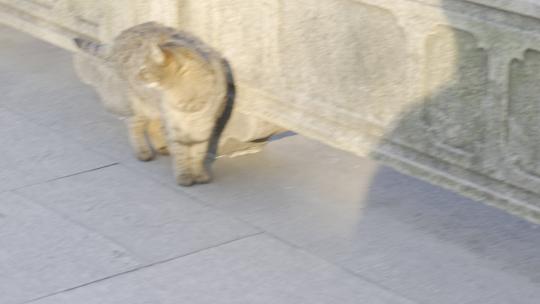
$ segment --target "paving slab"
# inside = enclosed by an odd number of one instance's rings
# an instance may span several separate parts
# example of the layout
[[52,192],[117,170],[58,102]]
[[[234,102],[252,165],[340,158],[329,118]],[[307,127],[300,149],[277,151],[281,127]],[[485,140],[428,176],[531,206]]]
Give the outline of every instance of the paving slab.
[[360,303],[381,304],[409,304],[413,303],[352,275],[335,266],[309,254],[264,235],[258,235],[200,252],[196,254],[120,276],[37,301],[35,304],[114,304],[126,303],[135,304],[148,304],[152,303],[167,304],[189,303],[194,304],[257,304],[261,303],[276,304],[318,304],[356,304]]
[[81,83],[75,73],[72,62],[72,54],[64,50],[52,46],[35,38],[6,27],[0,26],[0,42],[9,47],[0,47],[0,67],[1,71],[0,75],[2,99],[0,105],[26,118],[36,124],[54,130],[70,139],[83,143],[91,149],[119,160],[130,153],[129,145],[122,121],[105,111],[100,103],[97,95],[93,89]]
[[[0,67],[2,71],[0,78],[3,82],[2,90],[6,90],[10,89],[11,85],[23,82],[30,84],[29,80],[48,75],[51,75],[51,70],[58,71],[64,67],[62,63],[63,59],[60,54],[68,53],[54,46],[8,27],[0,25],[0,58],[5,59],[0,62]],[[51,81],[55,78],[49,77],[44,81]],[[58,82],[56,87],[61,86],[62,82]],[[27,89],[33,89],[30,85]],[[46,58],[49,60],[42,60]]]
[[229,215],[201,205],[190,198],[132,172],[122,166],[118,165],[17,190],[18,194],[49,208],[113,240],[144,261],[150,263],[172,258],[257,233],[258,230],[233,218]]
[[0,191],[12,189],[35,183],[41,182],[87,170],[90,170],[112,164],[111,160],[99,154],[92,152],[76,142],[67,140],[62,136],[47,129],[39,126],[19,115],[4,109],[0,105],[0,155]]
[[[0,82],[0,94],[2,98],[0,105],[0,151],[4,156],[0,162],[0,191],[19,187],[109,165],[114,161],[83,146],[76,140],[82,133],[75,131],[85,125],[96,134],[94,125],[104,121],[115,121],[112,117],[104,112],[91,96],[93,92],[78,81],[71,66],[69,53],[9,28],[1,26],[0,31],[0,71]],[[65,136],[72,133],[72,139]],[[90,99],[80,98],[89,95]],[[52,132],[59,129],[63,132]]]
[[296,136],[271,143],[264,153],[237,159],[223,159],[216,164],[217,182],[206,186],[190,188],[189,192],[201,200],[237,216],[259,228],[382,285],[423,303],[532,303],[537,303],[540,293],[540,227],[498,210],[400,173],[371,161],[330,148],[311,140]]
[[141,265],[139,260],[117,244],[50,211],[11,193],[1,193],[0,198],[0,304],[13,304],[20,303],[86,283],[104,278],[115,274],[133,269]]
[[239,158],[218,160],[215,167],[216,179],[212,184],[187,188],[176,187],[170,176],[168,160],[162,158],[150,163],[133,163],[133,170],[145,171],[147,175],[180,192],[186,192],[209,205],[229,213],[289,243],[293,244],[399,293],[423,303],[532,303],[536,303],[540,293],[540,227],[497,209],[489,207],[446,190],[405,175],[371,161],[323,145],[300,136],[293,136],[271,143],[263,153]]

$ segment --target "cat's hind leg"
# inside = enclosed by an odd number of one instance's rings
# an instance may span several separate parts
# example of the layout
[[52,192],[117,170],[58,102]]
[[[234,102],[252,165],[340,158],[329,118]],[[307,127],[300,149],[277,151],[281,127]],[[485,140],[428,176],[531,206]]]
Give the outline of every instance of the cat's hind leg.
[[143,116],[137,115],[128,118],[127,123],[127,127],[128,129],[130,142],[133,149],[137,158],[142,161],[148,161],[154,158],[154,154],[150,145],[146,138],[146,130],[149,122],[147,118]]

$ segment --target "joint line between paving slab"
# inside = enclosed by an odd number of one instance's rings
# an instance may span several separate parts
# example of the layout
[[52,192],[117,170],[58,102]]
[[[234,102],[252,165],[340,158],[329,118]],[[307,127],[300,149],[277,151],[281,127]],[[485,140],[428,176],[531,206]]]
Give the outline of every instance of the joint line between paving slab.
[[67,178],[74,176],[75,176],[92,172],[103,169],[115,166],[119,164],[118,162],[115,162],[102,166],[86,170],[74,173],[67,175],[54,178],[43,182],[44,183],[50,182]]
[[[352,271],[321,256],[311,252],[306,249],[279,237],[261,227],[236,216],[228,212],[222,210],[211,205],[204,200],[200,198],[195,194],[193,194],[181,189],[174,188],[191,199],[210,209],[225,213],[230,216],[239,221],[260,231],[257,235],[263,233],[298,250],[321,259],[326,262],[335,266],[349,274],[355,277],[380,288],[390,293],[400,297],[415,304],[425,304],[398,292],[388,287]],[[150,179],[167,187],[171,188],[169,185],[159,180],[149,176]],[[136,171],[136,169],[132,169],[128,167],[129,170]]]
[[[0,108],[6,110],[19,117],[27,123],[33,124],[34,126],[44,128],[56,135],[67,138],[71,140],[76,144],[81,147],[85,148],[96,154],[101,156],[108,160],[111,160],[111,156],[101,151],[96,150],[93,146],[83,142],[78,137],[63,133],[51,126],[45,123],[37,122],[30,117],[28,117],[25,113],[13,108],[3,105]],[[118,161],[108,165],[109,166],[118,164]]]
[[[170,189],[178,191],[187,197],[202,205],[203,206],[216,211],[227,214],[240,222],[261,231],[253,235],[257,235],[263,233],[298,250],[316,257],[326,262],[335,266],[349,274],[357,278],[380,288],[383,290],[400,297],[412,303],[410,304],[425,304],[400,293],[382,284],[365,277],[327,259],[293,243],[287,241],[255,224],[245,220],[229,212],[222,210],[211,205],[203,199],[202,199],[195,194],[190,193],[178,187],[172,187],[168,184],[152,176],[148,176],[149,179]],[[126,168],[131,171],[140,173],[139,170],[123,165]]]
[[24,304],[33,303],[40,300],[68,292],[91,285],[104,281],[118,277],[135,272],[148,268],[170,262],[189,256],[209,250],[222,246],[253,237],[263,234],[264,232],[260,231],[255,233],[240,237],[224,242],[208,247],[200,249],[195,251],[159,261],[144,265],[131,269],[108,276],[92,281],[49,294],[25,301],[19,304]]
[[17,191],[25,188],[43,184],[75,176],[88,173],[107,168],[115,166],[119,164],[118,162],[114,162],[106,165],[101,166],[85,170],[74,172],[76,173],[71,173],[67,175],[64,175],[43,181],[32,183],[22,186],[11,189],[7,189],[3,191],[0,191],[0,193],[7,192],[17,192]]

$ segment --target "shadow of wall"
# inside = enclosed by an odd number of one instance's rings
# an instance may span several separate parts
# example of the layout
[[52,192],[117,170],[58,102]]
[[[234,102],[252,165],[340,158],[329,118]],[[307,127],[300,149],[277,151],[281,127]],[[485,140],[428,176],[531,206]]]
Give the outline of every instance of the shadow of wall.
[[404,99],[395,102],[405,104],[398,110],[393,105],[389,105],[387,119],[391,116],[379,141],[369,154],[387,163],[399,170],[536,221],[540,220],[539,196],[540,192],[540,158],[540,105],[537,101],[540,91],[538,84],[540,79],[540,52],[536,50],[539,46],[531,30],[540,28],[538,20],[463,1],[437,0],[439,13],[444,16],[421,30],[414,48],[409,48],[407,56],[408,72],[405,82],[409,84],[410,92],[403,92]]

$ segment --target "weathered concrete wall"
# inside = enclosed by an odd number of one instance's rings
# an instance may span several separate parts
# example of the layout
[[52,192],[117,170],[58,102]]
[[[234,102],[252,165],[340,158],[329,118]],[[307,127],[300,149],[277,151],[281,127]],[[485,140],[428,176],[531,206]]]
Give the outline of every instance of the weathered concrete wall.
[[4,23],[29,32],[39,37],[62,47],[73,50],[72,38],[83,35],[106,41],[110,39],[120,31],[131,25],[153,20],[159,20],[167,25],[178,26],[179,11],[183,6],[183,0],[116,0],[112,1],[106,0],[0,0],[0,22]]
[[399,169],[540,222],[540,67],[540,4],[524,0],[261,0],[172,0],[138,1],[30,0],[18,1],[0,0],[0,15],[3,21],[21,28],[69,49],[71,36],[83,34],[107,41],[122,29],[144,21],[155,20],[192,31],[222,51],[232,61],[239,83],[239,105],[242,112],[260,117],[353,153],[378,157]]

